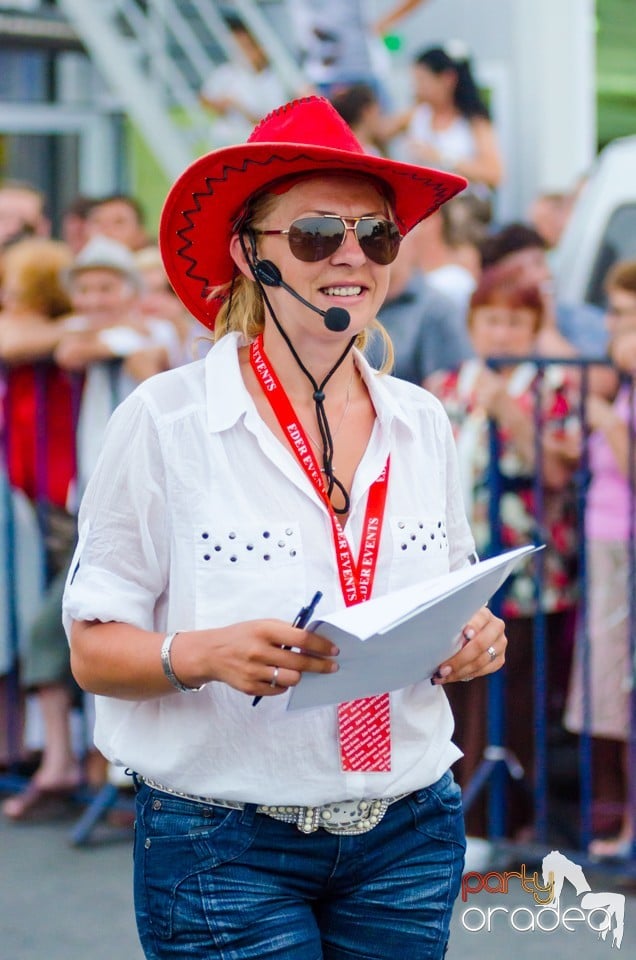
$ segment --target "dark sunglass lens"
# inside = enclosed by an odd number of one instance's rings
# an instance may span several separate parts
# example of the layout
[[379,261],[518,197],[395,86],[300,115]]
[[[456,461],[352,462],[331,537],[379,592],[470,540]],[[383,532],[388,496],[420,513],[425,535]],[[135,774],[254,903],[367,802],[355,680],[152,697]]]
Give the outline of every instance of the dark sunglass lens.
[[315,262],[327,258],[333,254],[343,242],[344,226],[338,218],[318,217],[309,217],[296,220],[290,225],[288,237],[290,249],[295,257],[304,262]]
[[395,223],[387,220],[370,218],[361,220],[357,224],[356,231],[359,242],[366,256],[374,262],[381,265],[388,265],[394,261],[399,250],[401,236]]

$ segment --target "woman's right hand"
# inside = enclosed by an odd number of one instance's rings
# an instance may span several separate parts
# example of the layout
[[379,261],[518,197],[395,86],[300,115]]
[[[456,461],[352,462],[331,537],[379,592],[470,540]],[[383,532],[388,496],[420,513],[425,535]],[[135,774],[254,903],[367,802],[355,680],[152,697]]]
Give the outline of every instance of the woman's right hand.
[[294,627],[281,620],[269,619],[249,621],[214,629],[178,633],[172,644],[171,659],[174,672],[181,682],[194,687],[210,681],[224,682],[235,689],[254,697],[273,696],[284,693],[300,681],[303,672],[330,673],[339,669],[334,659],[340,651],[331,642],[318,634]]

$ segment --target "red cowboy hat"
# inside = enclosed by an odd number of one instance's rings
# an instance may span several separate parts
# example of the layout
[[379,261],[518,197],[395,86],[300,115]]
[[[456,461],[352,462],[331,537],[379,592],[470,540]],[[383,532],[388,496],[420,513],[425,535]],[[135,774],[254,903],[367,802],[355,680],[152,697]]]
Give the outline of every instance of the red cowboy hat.
[[369,175],[387,184],[393,196],[395,218],[402,236],[468,184],[465,178],[437,170],[367,154],[346,123],[326,99],[311,96],[278,107],[256,126],[246,143],[222,148],[200,157],[183,172],[169,192],[161,216],[159,240],[166,271],[173,288],[190,313],[211,329],[223,298],[209,299],[210,290],[231,280],[235,267],[229,252],[230,239],[248,200],[272,182],[304,174],[318,174],[322,171],[338,171]]

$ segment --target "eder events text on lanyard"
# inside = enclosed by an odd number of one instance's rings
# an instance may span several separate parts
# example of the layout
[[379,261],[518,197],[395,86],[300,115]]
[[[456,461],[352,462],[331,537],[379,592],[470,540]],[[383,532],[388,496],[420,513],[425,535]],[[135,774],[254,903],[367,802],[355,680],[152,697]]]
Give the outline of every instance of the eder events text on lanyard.
[[332,527],[336,559],[344,602],[349,606],[365,601],[371,596],[378,555],[388,486],[389,458],[380,474],[371,487],[369,492],[358,561],[356,562],[342,527],[330,501],[319,469],[312,452],[308,438],[285,391],[265,354],[261,334],[250,345],[250,362],[253,370],[293,452],[302,468],[328,509]]
[[[265,354],[260,334],[250,346],[250,362],[256,376],[286,438],[300,465],[326,506],[330,517],[337,565],[345,605],[350,606],[367,600],[371,595],[378,556],[387,495],[390,457],[369,491],[358,560],[355,561],[343,529],[331,503],[320,472],[317,466],[306,434],[296,415],[292,405]],[[387,693],[338,705],[338,728],[341,769],[345,772],[388,772],[391,768],[390,699]]]

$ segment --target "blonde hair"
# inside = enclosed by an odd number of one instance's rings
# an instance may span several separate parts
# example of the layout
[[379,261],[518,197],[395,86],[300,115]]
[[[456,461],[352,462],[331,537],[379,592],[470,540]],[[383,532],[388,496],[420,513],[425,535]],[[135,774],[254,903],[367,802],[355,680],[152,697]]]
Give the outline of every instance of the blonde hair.
[[63,281],[63,274],[71,265],[73,258],[71,249],[64,242],[42,238],[30,238],[18,242],[8,248],[3,255],[3,277],[5,284],[9,275],[13,275],[16,295],[20,307],[36,311],[53,320],[71,311],[71,303]]
[[[236,270],[235,275],[231,282],[212,288],[208,300],[219,299],[223,301],[215,321],[214,334],[215,342],[230,332],[239,332],[247,342],[251,342],[263,331],[265,323],[265,305],[262,293],[257,283]],[[382,364],[379,373],[389,373],[394,364],[394,352],[392,343],[388,334],[380,322],[375,317],[368,326],[356,336],[355,346],[362,351],[369,340],[369,331],[377,330],[383,342],[384,351]],[[278,199],[278,194],[264,193],[251,200],[247,209],[237,226],[237,231],[242,232],[266,216],[275,205]]]

